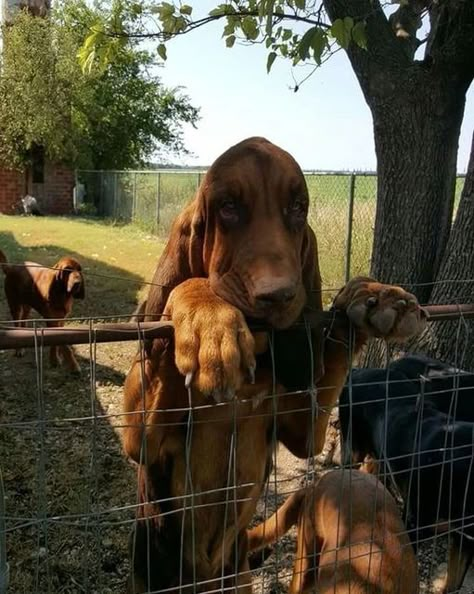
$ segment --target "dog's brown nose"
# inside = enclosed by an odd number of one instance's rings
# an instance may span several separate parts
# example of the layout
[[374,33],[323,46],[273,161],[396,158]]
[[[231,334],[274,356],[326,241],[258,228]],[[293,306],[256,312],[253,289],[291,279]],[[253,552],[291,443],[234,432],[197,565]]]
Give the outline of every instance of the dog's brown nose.
[[276,305],[282,305],[290,302],[295,298],[297,290],[296,288],[296,284],[283,279],[280,281],[264,281],[259,283],[255,288],[254,297],[257,304],[263,307],[270,307]]

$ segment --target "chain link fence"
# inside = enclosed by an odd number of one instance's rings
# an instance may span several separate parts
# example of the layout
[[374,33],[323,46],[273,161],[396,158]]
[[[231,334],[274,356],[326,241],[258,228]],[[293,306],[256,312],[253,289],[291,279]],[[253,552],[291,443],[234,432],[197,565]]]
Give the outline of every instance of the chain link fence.
[[[329,172],[306,171],[305,175],[310,197],[310,222],[317,234],[322,278],[325,287],[337,287],[352,276],[369,273],[376,205],[377,177],[374,172],[363,172],[351,173],[339,171]],[[94,212],[100,216],[138,225],[145,231],[162,236],[167,235],[172,222],[183,207],[192,197],[205,174],[204,170],[196,171],[184,170],[155,170],[151,171],[77,171],[78,181],[84,185],[85,191],[84,209]],[[465,176],[459,175],[456,188],[456,201],[457,205]]]

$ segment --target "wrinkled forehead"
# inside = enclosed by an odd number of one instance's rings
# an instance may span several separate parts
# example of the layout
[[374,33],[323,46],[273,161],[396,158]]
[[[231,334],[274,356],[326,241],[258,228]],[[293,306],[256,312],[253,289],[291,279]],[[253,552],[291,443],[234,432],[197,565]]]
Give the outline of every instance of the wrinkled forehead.
[[262,192],[274,195],[288,195],[296,193],[307,193],[306,182],[300,167],[290,154],[267,141],[244,143],[232,147],[217,159],[209,170],[204,181],[207,190],[206,194],[210,198],[226,193],[234,197],[254,196]]
[[58,266],[59,268],[64,269],[68,269],[77,271],[81,271],[82,270],[81,266],[78,261],[75,260],[71,258],[64,258],[59,261]]

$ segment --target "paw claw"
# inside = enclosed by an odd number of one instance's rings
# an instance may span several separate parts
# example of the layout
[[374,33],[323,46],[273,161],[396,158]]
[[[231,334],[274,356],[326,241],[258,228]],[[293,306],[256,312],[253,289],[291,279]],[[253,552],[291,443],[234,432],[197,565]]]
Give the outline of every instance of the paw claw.
[[368,298],[366,304],[370,307],[376,306],[378,301],[376,297],[372,296]]
[[254,366],[250,366],[248,369],[249,380],[251,384],[255,384],[255,375],[256,367]]
[[189,389],[191,386],[194,374],[194,372],[188,372],[185,377],[185,385],[186,389]]
[[227,389],[224,394],[224,399],[228,401],[232,401],[234,399],[235,395],[235,391],[232,389]]

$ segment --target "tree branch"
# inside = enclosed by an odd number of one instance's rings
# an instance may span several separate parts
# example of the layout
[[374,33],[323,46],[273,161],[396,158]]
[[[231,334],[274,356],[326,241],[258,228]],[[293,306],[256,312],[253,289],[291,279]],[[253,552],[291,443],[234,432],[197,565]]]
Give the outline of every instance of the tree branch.
[[427,48],[427,58],[432,60],[435,65],[454,70],[468,76],[470,82],[474,76],[474,2],[470,0],[446,0],[445,2],[436,4],[431,15],[433,34]]
[[[258,17],[260,16],[258,11],[237,11],[231,14],[208,15],[190,23],[184,30],[171,34],[160,31],[146,33],[116,32],[108,31],[107,35],[111,37],[125,37],[133,39],[139,39],[154,38],[163,41],[167,41],[177,36],[187,34],[197,29],[210,23],[230,16],[238,18],[243,18],[247,16]],[[303,23],[328,29],[332,26],[329,23],[322,21],[319,17],[315,18],[301,16],[301,15],[286,13],[283,14],[274,12],[268,14],[280,21],[285,20]]]
[[366,24],[367,44],[367,51],[352,43],[350,44],[347,53],[365,96],[370,105],[372,99],[378,96],[390,96],[397,85],[400,71],[408,68],[413,64],[413,60],[409,57],[396,36],[387,17],[378,0],[323,0],[326,11],[331,21],[348,16],[352,17],[355,21],[365,20]]

